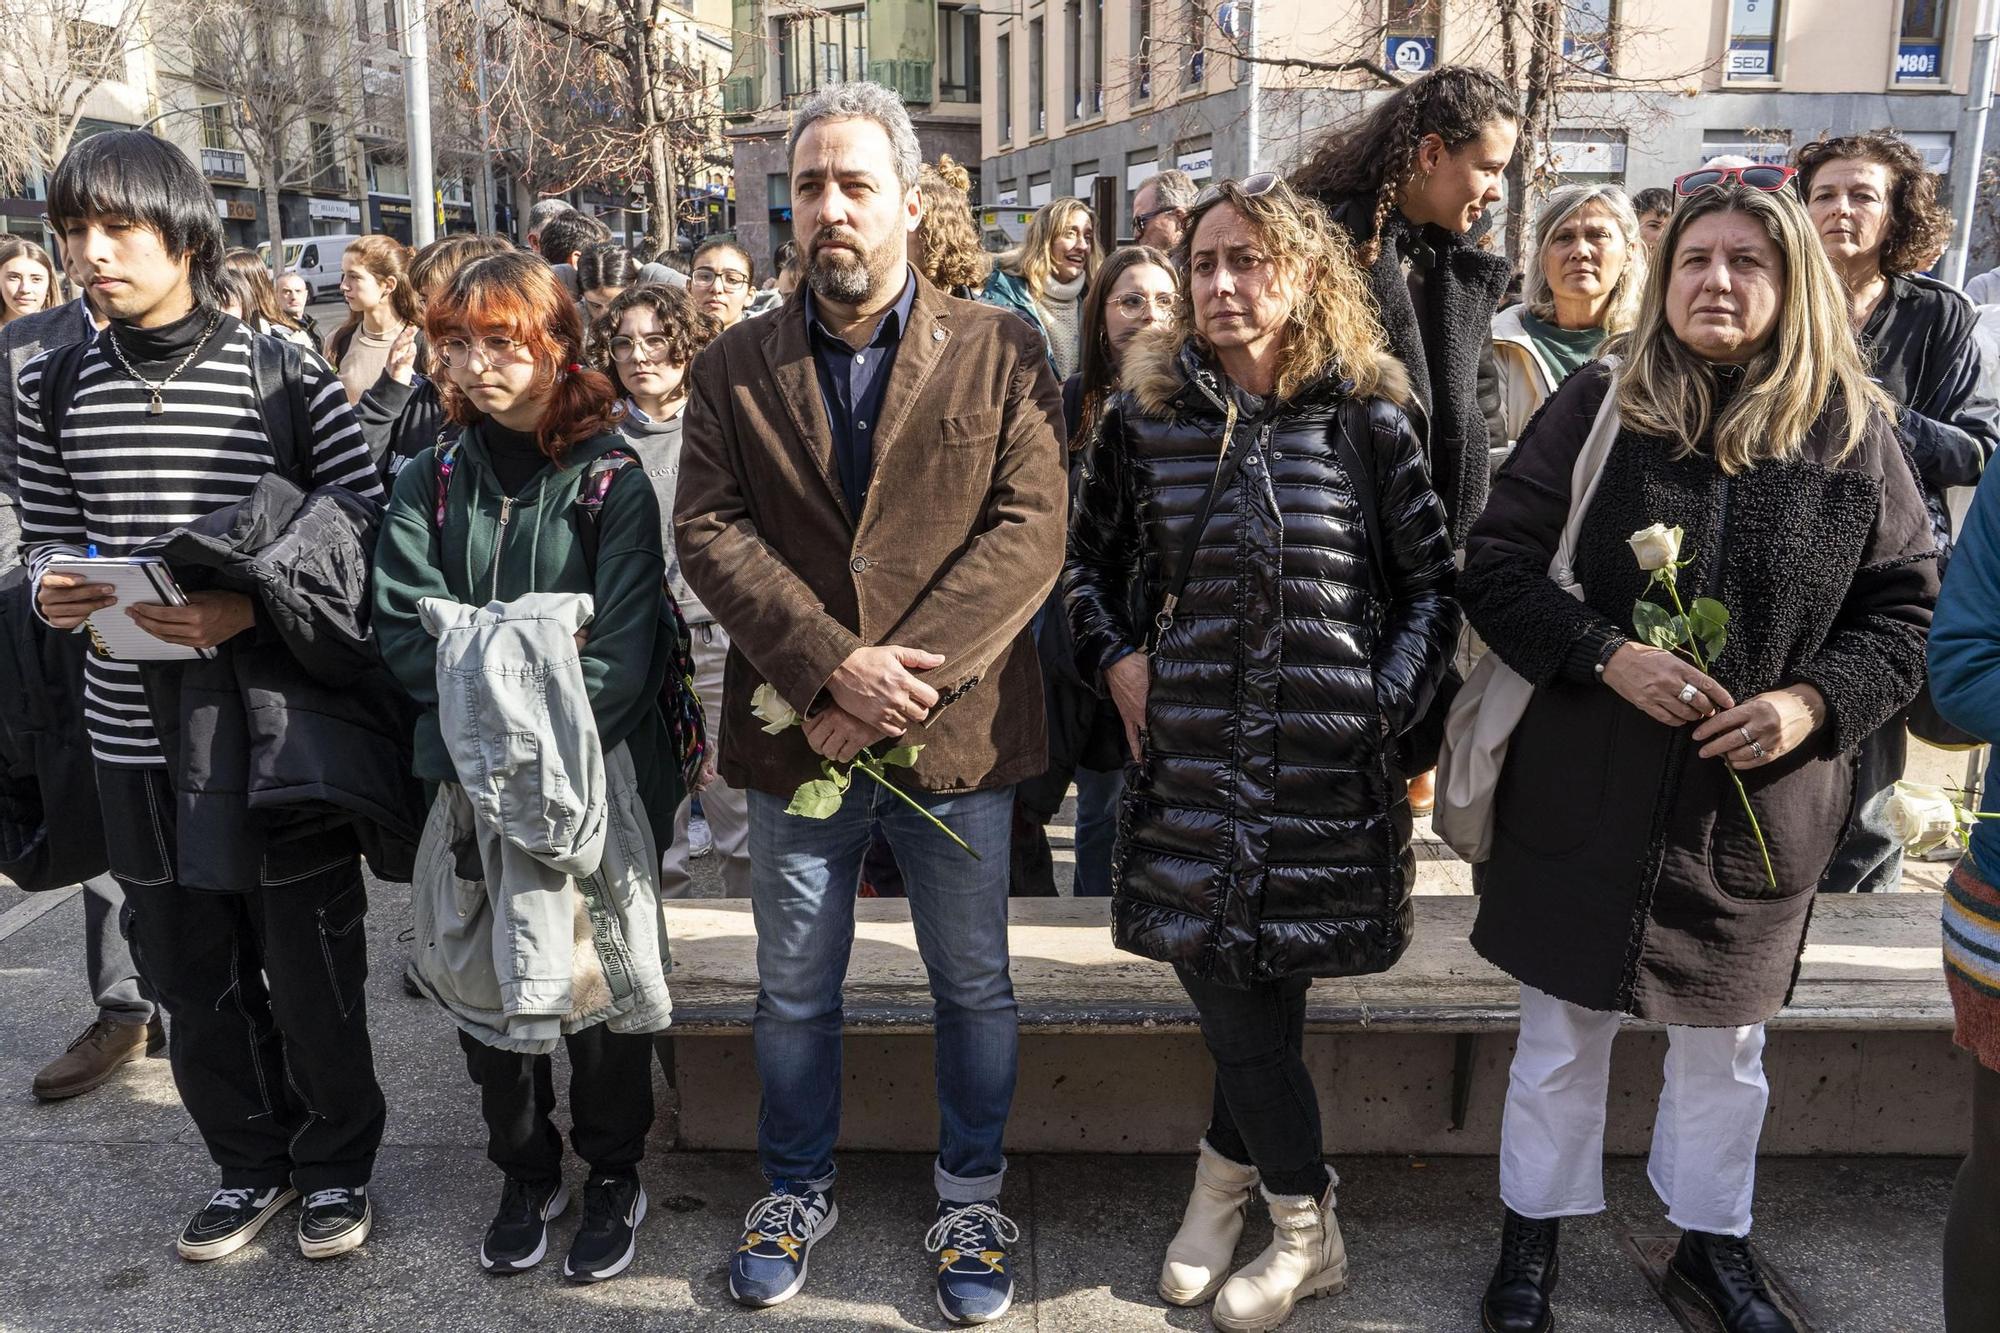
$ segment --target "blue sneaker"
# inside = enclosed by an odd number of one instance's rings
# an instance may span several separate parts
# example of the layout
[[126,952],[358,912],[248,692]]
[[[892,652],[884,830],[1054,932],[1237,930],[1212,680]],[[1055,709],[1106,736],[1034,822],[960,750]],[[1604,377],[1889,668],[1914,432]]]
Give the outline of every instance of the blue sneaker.
[[938,1306],[946,1318],[956,1324],[980,1324],[999,1319],[1010,1310],[1014,1281],[1007,1269],[1006,1245],[1019,1240],[1018,1226],[999,1211],[997,1199],[960,1205],[940,1200],[937,1220],[926,1237],[925,1246],[940,1259],[936,1277]]
[[798,1294],[806,1281],[810,1249],[834,1227],[838,1210],[827,1192],[808,1189],[786,1180],[773,1181],[772,1192],[758,1201],[745,1216],[745,1233],[730,1262],[729,1287],[734,1300],[749,1307],[762,1308],[776,1305]]

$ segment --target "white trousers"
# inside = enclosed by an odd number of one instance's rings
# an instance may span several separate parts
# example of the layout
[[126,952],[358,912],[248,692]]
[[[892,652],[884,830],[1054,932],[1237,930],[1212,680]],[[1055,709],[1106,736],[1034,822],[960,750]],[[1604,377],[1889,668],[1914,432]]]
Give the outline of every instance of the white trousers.
[[[718,778],[699,794],[713,838],[715,855],[720,858],[725,898],[750,898],[750,871],[747,794]],[[731,641],[720,625],[710,622],[691,626],[695,680],[713,758],[719,763],[724,669]],[[676,815],[674,841],[663,857],[661,898],[685,898],[691,896],[688,829],[691,802],[683,801]]]
[[[1622,1016],[1585,1009],[1524,985],[1521,992],[1521,1022],[1502,1123],[1500,1171],[1502,1201],[1515,1213],[1539,1219],[1599,1213],[1605,1209],[1602,1168],[1611,1047]],[[1734,1028],[1669,1027],[1664,1085],[1655,1122],[1647,1173],[1675,1227],[1742,1237],[1750,1229],[1756,1154],[1769,1093],[1761,1062],[1766,1030],[1759,1024]]]

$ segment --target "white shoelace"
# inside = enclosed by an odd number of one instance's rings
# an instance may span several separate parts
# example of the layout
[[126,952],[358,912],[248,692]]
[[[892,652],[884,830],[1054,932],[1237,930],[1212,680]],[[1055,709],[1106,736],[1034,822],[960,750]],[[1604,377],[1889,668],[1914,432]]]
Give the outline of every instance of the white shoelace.
[[813,1234],[824,1214],[823,1207],[810,1204],[799,1196],[786,1194],[772,1194],[760,1199],[745,1216],[743,1228],[767,1233],[777,1231],[803,1239]]
[[938,1219],[926,1236],[925,1247],[932,1253],[939,1253],[947,1246],[964,1251],[975,1251],[985,1248],[982,1226],[989,1226],[1002,1243],[1011,1244],[1019,1239],[1019,1228],[992,1204],[984,1202],[957,1206]]
[[245,1188],[227,1188],[215,1190],[210,1201],[209,1208],[220,1206],[239,1210],[251,1202],[255,1191]]
[[305,1204],[307,1210],[323,1207],[328,1207],[349,1201],[353,1192],[345,1188],[331,1188],[315,1191],[307,1197]]

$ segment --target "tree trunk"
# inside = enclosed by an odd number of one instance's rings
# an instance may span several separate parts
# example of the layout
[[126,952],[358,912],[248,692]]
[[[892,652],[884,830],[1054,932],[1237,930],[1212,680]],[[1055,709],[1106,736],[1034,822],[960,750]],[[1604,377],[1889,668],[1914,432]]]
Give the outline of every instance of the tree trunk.
[[[1531,198],[1536,179],[1533,167],[1549,137],[1555,90],[1561,74],[1562,0],[1532,0],[1527,26],[1527,62],[1520,133],[1516,149],[1507,171],[1506,255],[1516,268],[1523,266],[1528,238]],[[1512,35],[1515,11],[1511,3],[1503,15],[1503,57],[1510,62],[1514,59]]]
[[260,163],[259,172],[264,198],[266,218],[266,229],[270,247],[269,257],[274,282],[283,275],[284,269],[283,245],[284,241],[280,207],[280,191],[275,172]]

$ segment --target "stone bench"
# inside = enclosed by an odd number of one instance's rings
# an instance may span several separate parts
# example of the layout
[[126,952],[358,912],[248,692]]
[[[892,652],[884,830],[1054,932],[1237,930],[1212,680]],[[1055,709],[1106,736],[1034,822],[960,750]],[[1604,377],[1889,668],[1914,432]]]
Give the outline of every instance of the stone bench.
[[[1816,908],[1795,1001],[1773,1020],[1767,1066],[1774,1094],[1765,1147],[1776,1152],[1962,1152],[1969,1102],[1969,1066],[1948,1041],[1952,1015],[1941,971],[1936,894],[1822,897]],[[1009,1142],[1020,1151],[1184,1151],[1201,1133],[1212,1072],[1189,1004],[1169,968],[1113,949],[1105,900],[1017,899],[1011,903],[1012,972],[1022,1025],[1021,1076]],[[1394,970],[1378,976],[1318,981],[1309,993],[1307,1056],[1320,1087],[1330,1150],[1478,1154],[1494,1151],[1517,1010],[1517,984],[1476,956],[1467,940],[1477,900],[1457,895],[1418,895],[1415,942]],[[676,969],[672,979],[682,1143],[707,1149],[753,1145],[757,1086],[748,1038],[756,994],[755,941],[748,903],[683,899],[666,907]],[[844,1141],[854,1147],[920,1149],[934,1144],[929,991],[903,901],[860,900],[847,986]],[[1666,1037],[1634,1022],[1614,1054],[1610,1149],[1644,1151]]]

